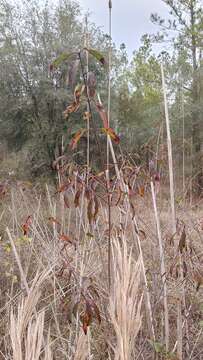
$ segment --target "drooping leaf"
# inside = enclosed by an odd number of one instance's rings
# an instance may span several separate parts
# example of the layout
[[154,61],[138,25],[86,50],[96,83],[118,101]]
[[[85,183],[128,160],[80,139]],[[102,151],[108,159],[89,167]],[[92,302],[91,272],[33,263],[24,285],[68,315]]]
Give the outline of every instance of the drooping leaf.
[[86,131],[86,129],[81,129],[79,130],[78,130],[72,139],[69,146],[71,146],[69,147],[73,150],[76,148],[79,141]]
[[71,113],[75,112],[79,109],[80,105],[80,102],[78,102],[74,101],[72,104],[68,105],[64,112],[63,113],[64,117],[67,118],[68,118],[68,117]]
[[51,65],[52,67],[56,68],[62,64],[64,62],[68,60],[73,56],[77,54],[73,52],[71,53],[63,53],[58,56],[53,62]]
[[102,103],[96,103],[95,106],[96,104],[96,108],[98,112],[103,123],[104,128],[108,128],[108,116],[106,111]]
[[79,84],[75,87],[74,92],[75,103],[79,104],[81,95],[82,95],[85,89],[85,86],[83,84]]
[[117,144],[121,143],[120,142],[120,138],[119,137],[112,128],[102,128],[102,131],[106,133],[106,134],[110,136],[111,139]]
[[94,49],[90,49],[86,48],[84,49],[86,50],[95,58],[100,62],[103,66],[106,65],[106,61],[103,55],[103,54],[98,51]]

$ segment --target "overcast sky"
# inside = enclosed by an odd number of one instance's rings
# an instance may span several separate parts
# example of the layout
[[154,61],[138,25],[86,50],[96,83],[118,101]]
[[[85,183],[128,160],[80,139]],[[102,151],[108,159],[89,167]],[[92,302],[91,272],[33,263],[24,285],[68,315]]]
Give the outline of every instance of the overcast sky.
[[[128,53],[130,57],[134,49],[139,48],[141,36],[145,33],[155,33],[157,29],[150,21],[150,15],[152,12],[156,12],[165,17],[168,15],[168,9],[162,0],[112,0],[113,6],[112,12],[113,18],[112,27],[113,39],[118,46],[122,43],[126,44]],[[106,32],[108,32],[108,0],[78,0],[84,11],[90,10],[91,15],[91,19]]]

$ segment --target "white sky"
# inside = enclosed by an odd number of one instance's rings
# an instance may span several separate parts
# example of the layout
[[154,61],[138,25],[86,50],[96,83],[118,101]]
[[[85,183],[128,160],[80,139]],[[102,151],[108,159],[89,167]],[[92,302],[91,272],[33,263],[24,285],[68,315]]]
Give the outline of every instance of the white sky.
[[[127,48],[128,53],[131,57],[132,52],[139,47],[141,36],[145,33],[156,33],[157,27],[150,22],[150,13],[155,12],[166,18],[168,14],[168,7],[164,4],[162,0],[112,0],[113,5],[112,14],[113,21],[112,22],[112,34],[114,42],[119,46],[121,43],[125,43]],[[91,18],[97,25],[101,27],[104,32],[108,32],[108,0],[78,0],[85,13],[89,10],[91,14]]]

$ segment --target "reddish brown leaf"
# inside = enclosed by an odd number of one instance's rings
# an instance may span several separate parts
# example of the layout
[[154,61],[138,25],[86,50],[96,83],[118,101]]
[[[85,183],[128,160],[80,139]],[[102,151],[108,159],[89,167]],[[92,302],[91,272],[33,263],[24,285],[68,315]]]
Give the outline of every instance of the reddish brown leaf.
[[90,224],[92,223],[93,217],[94,216],[93,213],[93,200],[92,197],[89,201],[87,209],[87,215],[89,223]]
[[145,187],[143,186],[139,186],[138,191],[139,194],[142,198],[144,196],[145,192]]
[[32,219],[30,215],[29,215],[26,220],[24,224],[22,225],[23,235],[26,236],[28,235],[29,229],[32,222]]
[[111,128],[102,128],[103,132],[104,132],[108,135],[109,135],[112,140],[117,144],[121,143],[120,142],[120,139],[113,129]]
[[81,193],[81,189],[80,189],[76,192],[74,200],[74,204],[76,208],[79,206],[80,197]]
[[80,103],[75,101],[72,103],[72,104],[67,107],[63,113],[65,118],[67,118],[71,113],[75,112],[79,109],[80,105]]
[[87,312],[86,311],[82,317],[83,329],[83,330],[86,336],[87,335],[87,331],[89,324],[90,326],[91,320],[91,314],[90,314]]
[[71,146],[69,147],[73,150],[76,148],[79,141],[86,131],[86,129],[81,129],[79,130],[78,130],[72,139],[69,146]]
[[59,237],[59,239],[63,241],[64,242],[69,243],[75,247],[76,249],[76,244],[74,240],[70,238],[70,236],[63,234],[62,233]]

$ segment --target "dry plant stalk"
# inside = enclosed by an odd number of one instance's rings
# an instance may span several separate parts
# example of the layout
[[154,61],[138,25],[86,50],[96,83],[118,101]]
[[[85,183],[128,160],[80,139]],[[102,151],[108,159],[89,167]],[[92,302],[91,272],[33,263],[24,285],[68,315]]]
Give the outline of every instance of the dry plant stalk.
[[[175,211],[174,188],[174,180],[173,169],[172,150],[172,146],[170,129],[169,116],[168,106],[167,99],[166,88],[164,72],[163,64],[161,64],[162,83],[164,99],[165,113],[166,124],[167,134],[168,159],[169,170],[170,188],[170,196],[172,223],[173,234],[177,233],[176,232],[176,219]],[[179,360],[182,360],[183,356],[183,337],[182,326],[183,322],[182,317],[182,296],[180,296],[180,299],[178,303],[177,316],[177,352]],[[179,251],[178,248],[177,244],[175,244],[175,251]],[[179,262],[181,265],[181,256],[179,253]]]
[[151,188],[153,204],[155,216],[157,230],[159,245],[160,256],[161,270],[161,276],[163,285],[164,301],[164,310],[165,330],[165,335],[166,351],[169,351],[169,319],[168,308],[167,293],[166,274],[165,260],[161,232],[160,224],[157,207],[156,200],[155,190],[154,188],[154,184],[151,180]]
[[115,355],[115,360],[130,360],[132,357],[132,352],[134,345],[135,338],[136,338],[140,329],[142,319],[141,312],[142,296],[139,300],[139,289],[141,269],[140,262],[140,258],[135,264],[132,259],[132,251],[128,251],[126,239],[123,239],[122,244],[118,239],[112,238],[112,287],[110,297],[109,311],[110,317],[116,336],[116,343],[113,347]]

